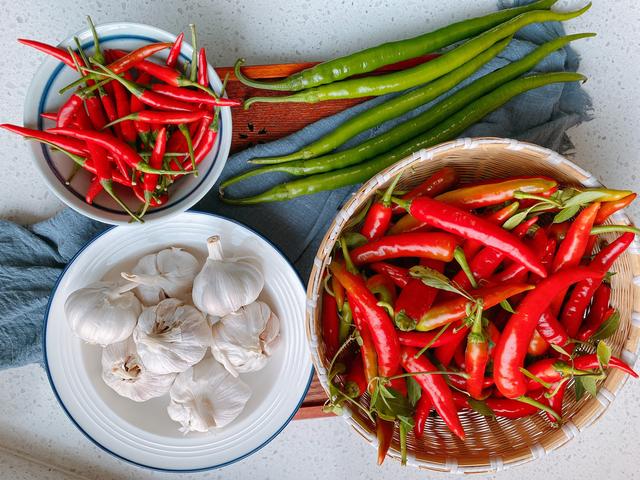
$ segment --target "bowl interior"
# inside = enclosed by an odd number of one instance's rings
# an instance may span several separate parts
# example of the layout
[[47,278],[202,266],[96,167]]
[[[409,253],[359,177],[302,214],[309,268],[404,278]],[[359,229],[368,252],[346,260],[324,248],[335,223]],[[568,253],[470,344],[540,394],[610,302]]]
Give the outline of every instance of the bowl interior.
[[[316,307],[308,312],[308,334],[315,352],[314,361],[322,382],[326,389],[326,369],[328,365],[321,339],[320,323],[322,302],[316,302],[334,244],[348,220],[357,214],[369,198],[378,190],[383,190],[401,172],[401,179],[397,189],[404,190],[413,187],[444,166],[454,166],[464,184],[499,177],[543,175],[555,178],[564,184],[594,186],[599,183],[592,176],[556,153],[534,145],[503,139],[466,139],[447,143],[415,154],[382,172],[364,185],[338,214],[320,247],[308,290],[308,296]],[[500,418],[491,419],[465,409],[460,415],[468,438],[464,443],[451,433],[439,416],[429,418],[422,439],[409,434],[408,447],[413,463],[431,469],[456,472],[474,472],[496,470],[504,466],[525,462],[564,443],[600,416],[628,377],[617,371],[610,371],[607,379],[601,383],[598,398],[586,396],[576,403],[573,388],[569,387],[565,396],[564,417],[570,420],[560,429],[553,427],[542,414],[516,420]],[[611,270],[617,273],[612,278],[612,305],[620,311],[622,321],[618,332],[607,341],[612,347],[614,353],[633,364],[638,346],[640,328],[631,324],[632,313],[638,309],[638,287],[631,280],[640,273],[638,246],[636,242],[630,249],[616,261]],[[346,415],[348,420],[357,431],[371,443],[375,440],[373,424],[354,407]],[[399,439],[396,431],[390,455],[399,459]],[[631,223],[624,214],[620,213],[613,218],[614,223]],[[617,233],[602,236],[606,243],[617,237]]]
[[[65,155],[43,144],[32,142],[31,146],[37,164],[47,183],[61,200],[81,213],[101,221],[114,224],[127,223],[129,218],[108,194],[101,192],[91,206],[83,200],[93,175],[85,170],[76,168],[74,162]],[[145,220],[151,220],[185,210],[194,204],[213,186],[226,161],[231,141],[231,117],[229,108],[222,108],[220,117],[218,138],[212,150],[199,166],[199,176],[187,175],[175,182],[170,189],[170,198],[165,204],[148,211]],[[32,80],[26,102],[24,123],[26,127],[42,129],[54,127],[56,122],[41,118],[42,113],[57,111],[73,92],[58,94],[60,89],[78,78],[78,74],[70,68],[50,58],[46,58]],[[97,27],[102,49],[118,49],[130,51],[149,43],[174,41],[175,35],[146,25],[130,23],[101,24]],[[140,202],[129,189],[116,185],[115,190],[127,205],[135,211],[141,206]],[[84,30],[75,35],[89,55],[93,50],[93,42],[89,30]],[[208,69],[211,88],[220,94],[222,83],[210,65]],[[179,61],[180,66],[190,59],[193,48],[184,41]],[[166,59],[168,49],[153,55],[154,62]],[[76,48],[72,37],[59,44],[64,48],[68,46]]]
[[[184,471],[216,467],[240,459],[264,445],[286,425],[306,394],[312,371],[302,323],[304,292],[298,276],[291,266],[271,244],[241,225],[212,215],[185,212],[169,221],[162,221],[136,228],[119,226],[99,237],[77,256],[64,273],[52,295],[45,326],[45,353],[52,386],[63,407],[78,426],[90,439],[111,453],[131,462],[154,468]],[[172,246],[183,247],[203,262],[206,257],[206,238],[213,234],[220,234],[226,256],[249,255],[258,258],[260,268],[265,273],[265,288],[259,298],[269,304],[281,321],[281,335],[278,347],[264,369],[239,377],[251,387],[252,394],[241,415],[228,426],[208,433],[180,434],[179,424],[169,419],[166,409],[169,402],[168,394],[142,403],[137,403],[118,395],[101,380],[101,347],[86,344],[73,335],[64,317],[64,302],[69,294],[93,281],[120,278],[120,272],[131,268],[141,256]]]

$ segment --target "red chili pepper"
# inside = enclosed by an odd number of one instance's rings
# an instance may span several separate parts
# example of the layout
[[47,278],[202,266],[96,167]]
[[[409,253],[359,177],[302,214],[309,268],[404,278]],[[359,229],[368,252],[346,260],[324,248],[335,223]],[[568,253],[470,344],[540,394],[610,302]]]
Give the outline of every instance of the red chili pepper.
[[420,319],[430,309],[437,294],[437,290],[432,287],[426,285],[419,279],[412,278],[401,291],[395,304],[396,315],[403,314],[415,320]]
[[582,211],[571,224],[565,238],[560,244],[553,263],[552,271],[556,272],[563,268],[567,268],[577,266],[582,258],[597,213],[600,206],[597,202],[590,205]]
[[[105,88],[101,90],[99,97],[108,121],[113,122],[118,119],[118,114],[116,108],[114,97],[114,89],[112,84],[107,84]],[[113,127],[113,131],[119,139],[124,140],[119,124]]]
[[544,340],[549,344],[564,346],[569,342],[569,337],[565,329],[556,317],[547,309],[540,317],[538,320],[537,331]]
[[147,58],[162,50],[173,47],[173,43],[167,42],[163,42],[161,43],[154,43],[145,45],[118,58],[115,61],[108,65],[109,70],[116,74],[122,73],[134,67],[140,69],[140,64]]
[[119,124],[134,120],[138,122],[162,124],[170,124],[174,125],[195,122],[201,119],[209,113],[203,110],[186,112],[143,110],[137,112],[131,113],[121,117],[111,122],[108,126]]
[[[417,186],[412,189],[401,197],[404,200],[411,200],[419,196],[427,196],[432,197],[444,192],[457,183],[458,179],[457,172],[452,167],[446,166],[437,171]],[[397,205],[393,207],[393,214],[399,214],[405,211],[403,208]]]
[[[436,304],[424,315],[420,319],[416,328],[418,331],[428,331],[464,318],[466,315],[467,306],[470,302],[466,297],[459,297],[454,299],[444,301]],[[480,288],[469,293],[475,298],[481,298],[484,304],[484,308],[488,309],[496,305],[512,296],[532,289],[534,286],[524,283],[517,284],[503,284]]]
[[176,38],[170,50],[166,60],[166,66],[171,68],[175,68],[177,64],[180,54],[184,36],[182,31]]
[[455,354],[466,339],[469,328],[468,326],[460,327],[457,333],[454,333],[452,341],[445,344],[434,349],[434,355],[439,363],[446,367],[450,365]]
[[551,191],[557,188],[558,183],[553,179],[545,177],[522,177],[516,178],[493,180],[489,182],[464,187],[444,193],[436,197],[437,200],[451,205],[467,209],[473,209],[496,205],[509,201],[514,199],[514,194],[519,191],[530,194],[540,194]]
[[[200,164],[213,148],[215,145],[217,137],[217,130],[213,128],[207,128],[203,137],[201,141],[197,142],[198,146],[194,151],[195,163],[196,165]],[[192,168],[192,164],[189,158],[186,158],[182,164],[182,168],[186,171],[190,171]]]
[[502,252],[510,258],[526,266],[532,272],[542,277],[546,277],[547,272],[533,252],[514,236],[505,230],[486,220],[460,209],[426,197],[420,197],[413,200],[409,206],[409,213],[414,217],[430,225],[461,237],[475,239],[490,247]]
[[[487,221],[501,226],[504,222],[513,216],[519,209],[519,202],[514,202],[496,211],[491,213],[485,217]],[[481,242],[477,240],[468,239],[463,242],[462,247],[466,258],[473,258],[475,255],[483,246]]]
[[70,125],[82,129],[91,129],[93,128],[92,124],[84,107],[77,110],[72,122]]
[[362,278],[347,271],[343,263],[334,261],[330,267],[332,273],[344,287],[355,318],[357,316],[363,319],[368,327],[375,345],[378,361],[378,369],[381,376],[390,377],[398,373],[400,353],[399,344],[393,323],[383,308],[377,305],[377,299],[367,288]]
[[62,129],[49,129],[50,133],[62,135],[96,144],[108,151],[113,157],[121,159],[128,165],[135,169],[145,173],[153,173],[157,174],[174,173],[170,171],[160,170],[154,169],[147,165],[133,148],[124,142],[106,133],[66,128]]
[[561,223],[553,223],[547,227],[547,232],[549,237],[555,238],[558,243],[564,240],[568,232],[570,226],[570,222],[563,222]]
[[581,341],[587,341],[600,327],[604,322],[615,310],[609,308],[609,303],[611,295],[611,288],[608,284],[603,282],[595,291],[593,295],[593,301],[584,325],[582,326],[576,338]]
[[206,52],[205,48],[201,48],[198,55],[197,76],[197,81],[200,85],[205,86],[209,86],[208,69],[208,64],[206,56]]
[[535,329],[527,347],[527,354],[535,357],[543,355],[549,349],[549,345],[541,335],[537,329]]
[[[149,166],[154,169],[161,170],[166,147],[167,135],[167,131],[165,127],[162,127],[158,132],[152,153],[152,154],[149,160]],[[158,175],[151,173],[145,173],[143,181],[143,188],[145,201],[145,205],[143,210],[143,214],[146,213],[147,208],[151,205],[151,201],[156,189],[159,179]]]
[[77,155],[86,156],[87,154],[87,148],[84,142],[48,132],[19,126],[10,124],[0,124],[0,128],[2,128],[27,138],[32,138],[34,139],[52,143],[73,154]]
[[72,94],[62,106],[57,113],[56,126],[63,128],[69,126],[72,122],[78,110],[84,107],[83,99],[76,94]]
[[377,461],[378,465],[382,465],[390,447],[393,436],[394,426],[395,426],[394,422],[385,420],[378,418],[376,421],[376,433],[378,441],[378,454]]
[[[534,415],[540,411],[538,408],[532,405],[515,400],[504,398],[489,397],[483,401],[493,412],[498,417],[502,417],[512,419],[516,419]],[[467,396],[459,392],[454,391],[453,396],[456,407],[460,409],[467,409],[471,408],[469,404]],[[538,401],[543,399],[542,395],[533,398]]]
[[155,83],[151,85],[152,90],[168,97],[186,102],[190,102],[202,104],[208,106],[231,107],[239,106],[243,103],[237,100],[222,98],[216,98],[205,92],[200,90],[195,90],[159,83]]
[[345,379],[344,389],[346,394],[351,398],[357,398],[364,394],[367,390],[367,380],[365,376],[363,365],[361,359],[356,357],[353,361]]
[[[463,441],[465,438],[465,433],[457,413],[451,390],[442,375],[434,374],[418,374],[413,377],[420,385],[423,391],[422,395],[427,395],[431,400],[436,410],[453,433]],[[407,372],[412,373],[437,371],[437,369],[425,356],[415,357],[418,352],[417,350],[409,347],[402,347],[401,352],[401,359],[402,365]]]
[[[580,374],[580,371],[589,371],[601,368],[596,354],[588,354],[574,358],[571,364],[554,358],[548,358],[540,360],[528,366],[527,369],[531,375],[546,383],[552,384],[575,374]],[[638,374],[629,366],[623,361],[616,357],[611,356],[608,367],[616,369],[637,378]],[[545,388],[542,384],[532,378],[526,379],[526,387],[528,391],[535,391]]]
[[[53,57],[75,70],[76,68],[73,58],[69,52],[63,49],[43,43],[38,41],[20,38],[16,40],[22,44],[29,46],[45,53]],[[82,64],[80,60],[76,57],[78,63]]]
[[387,189],[381,199],[372,204],[365,217],[360,233],[366,237],[370,241],[377,240],[384,236],[388,229],[392,218],[392,208],[391,199],[395,188],[401,176],[397,176]]
[[482,395],[484,377],[486,366],[489,360],[489,342],[482,325],[482,310],[479,310],[473,322],[470,333],[467,338],[467,345],[464,354],[465,369],[468,375],[467,382],[467,392],[474,398],[479,399]]
[[97,197],[97,195],[103,191],[103,188],[100,180],[98,177],[94,177],[91,182],[87,191],[85,195],[85,200],[89,205],[93,204],[93,200]]
[[[575,286],[564,307],[560,319],[567,332],[570,337],[575,337],[580,328],[584,314],[600,282],[588,279]],[[602,272],[603,274],[609,270],[615,261],[629,246],[633,241],[635,237],[633,233],[628,232],[623,234],[600,251],[589,264],[590,268],[596,269]]]
[[365,378],[367,382],[369,393],[373,392],[375,388],[374,380],[378,375],[378,363],[376,349],[371,332],[361,310],[353,311],[353,320],[362,342],[360,346],[360,352]]
[[398,287],[402,288],[406,287],[409,282],[411,278],[407,269],[388,263],[384,262],[375,262],[368,265],[369,268],[378,273],[384,274],[388,276]]
[[591,268],[575,267],[560,271],[538,284],[536,288],[528,293],[509,320],[503,331],[499,342],[494,353],[494,380],[501,393],[509,398],[519,397],[526,392],[526,380],[519,368],[523,367],[528,345],[535,330],[539,319],[542,314],[549,306],[557,292],[565,290],[571,285],[589,278],[597,279],[602,277],[602,273]]
[[418,402],[416,407],[416,411],[414,415],[414,433],[416,438],[420,438],[423,434],[427,419],[433,406],[431,399],[429,396],[423,393],[420,398]]
[[[130,110],[132,113],[139,112],[145,109],[145,104],[140,101],[136,96],[132,95],[130,97]],[[150,126],[148,124],[141,122],[135,122],[134,120],[134,125],[138,133],[144,135],[150,130]],[[142,71],[138,76],[137,83],[144,85],[150,83],[150,76]]]
[[626,196],[619,200],[606,202],[602,203],[598,212],[595,219],[594,224],[598,225],[602,224],[614,213],[624,208],[625,208],[633,202],[637,196],[637,194],[633,193]]
[[[548,398],[549,407],[553,409],[558,415],[558,416],[562,418],[563,402],[565,393],[568,386],[568,382],[564,382],[557,387],[554,395]],[[548,420],[552,423],[557,423],[556,419],[551,415],[549,413],[545,413]]]
[[448,262],[452,260],[457,241],[454,236],[444,233],[410,233],[395,235],[390,235],[355,248],[352,253],[353,260],[356,265],[403,257],[414,257],[429,258]]
[[329,360],[333,359],[339,347],[339,322],[337,305],[334,297],[324,290],[323,294],[322,317],[322,333],[326,355]]
[[[112,82],[113,87],[116,110],[118,117],[125,118],[131,113],[129,96],[126,89],[119,82]],[[119,124],[124,140],[129,143],[134,143],[137,138],[137,132],[132,122],[128,120],[122,120]],[[130,72],[125,72],[125,78],[130,79]]]
[[51,120],[55,122],[57,119],[57,113],[55,112],[44,112],[40,114],[40,118],[41,117],[45,119]]
[[[467,380],[461,376],[457,375],[448,375],[447,378],[448,382],[453,386],[461,390],[467,391]],[[482,381],[482,388],[486,390],[488,388],[494,385],[493,378],[489,377],[485,377]],[[450,369],[450,371],[455,372],[455,370]]]

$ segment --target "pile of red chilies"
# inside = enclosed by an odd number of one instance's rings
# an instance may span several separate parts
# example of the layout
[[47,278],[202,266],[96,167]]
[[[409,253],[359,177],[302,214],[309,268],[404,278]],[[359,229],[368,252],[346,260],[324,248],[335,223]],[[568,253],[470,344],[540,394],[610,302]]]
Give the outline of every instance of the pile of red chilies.
[[[407,193],[393,197],[395,183],[349,223],[360,230],[343,233],[329,268],[322,300],[322,330],[331,383],[328,410],[339,413],[345,403],[364,410],[358,398],[368,392],[370,399],[366,414],[376,422],[379,441],[379,464],[384,460],[396,424],[400,427],[401,451],[406,459],[406,434],[412,427],[417,438],[421,436],[432,408],[461,441],[466,437],[458,412],[469,407],[482,414],[513,419],[544,412],[555,425],[561,425],[564,393],[571,378],[595,393],[595,382],[604,378],[606,366],[637,376],[623,361],[613,356],[603,339],[616,332],[620,315],[609,305],[611,292],[608,270],[634,239],[636,227],[604,224],[611,214],[629,205],[637,195],[629,191],[561,188],[554,179],[542,177],[517,177],[459,186],[456,171],[447,166]],[[609,245],[600,245],[598,234],[621,232]]]
[[[76,38],[77,50],[63,49],[33,40],[21,39],[17,41],[52,56],[81,74],[81,78],[60,91],[77,88],[57,112],[43,113],[43,117],[55,122],[55,127],[43,131],[7,124],[0,126],[25,137],[42,142],[67,155],[79,166],[94,175],[84,198],[89,205],[104,190],[135,220],[140,221],[147,210],[167,203],[170,184],[185,174],[197,174],[197,166],[213,148],[217,137],[219,107],[240,105],[237,101],[220,98],[210,89],[205,49],[196,50],[195,31],[192,26],[194,51],[188,78],[177,68],[184,34],[180,34],[173,43],[152,43],[130,52],[118,50],[101,50],[98,36],[89,18],[94,40],[93,54],[89,58]],[[114,189],[114,184],[131,191],[142,204],[137,214],[128,208]],[[150,60],[153,55],[170,48],[166,61],[162,65]]]

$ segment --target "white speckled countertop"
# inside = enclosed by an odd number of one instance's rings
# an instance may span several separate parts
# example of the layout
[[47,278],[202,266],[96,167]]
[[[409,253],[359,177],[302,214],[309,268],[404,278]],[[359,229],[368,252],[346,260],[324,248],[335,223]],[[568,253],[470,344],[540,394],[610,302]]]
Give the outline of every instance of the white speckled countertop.
[[[24,97],[31,76],[41,60],[39,55],[17,45],[16,37],[34,38],[53,43],[84,26],[84,15],[91,14],[96,22],[126,20],[147,23],[175,32],[185,29],[189,22],[197,22],[202,44],[207,45],[210,59],[220,65],[230,65],[241,54],[254,63],[321,60],[388,40],[416,35],[428,29],[495,8],[495,0],[389,1],[268,1],[232,0],[171,2],[164,0],[99,0],[46,2],[42,0],[23,2],[0,0],[3,18],[0,24],[0,43],[8,53],[0,57],[3,85],[0,94],[3,122],[21,123]],[[606,185],[640,190],[637,165],[640,148],[640,96],[637,91],[640,65],[636,60],[640,47],[640,5],[634,0],[594,0],[595,5],[587,15],[569,23],[568,31],[598,31],[598,38],[576,44],[583,57],[581,71],[589,77],[586,87],[593,96],[596,119],[569,132],[576,146],[575,161],[598,176]],[[42,367],[34,365],[0,373],[0,477],[4,479],[120,479],[173,478],[177,475],[155,473],[126,465],[95,447],[70,423],[55,400]],[[390,460],[381,469],[375,466],[373,450],[337,418],[292,422],[274,441],[246,460],[221,470],[179,478],[379,478],[400,475],[404,478],[448,478],[443,475],[401,468]],[[545,480],[576,478],[640,478],[636,447],[640,424],[640,382],[629,381],[604,417],[564,448],[527,465],[498,474],[494,478],[527,480],[544,476]],[[27,223],[48,217],[62,206],[45,188],[30,161],[27,145],[16,137],[0,131],[3,153],[0,165],[5,171],[0,178],[0,217]],[[561,2],[561,7],[583,4],[573,0]],[[638,219],[638,205],[630,213]]]

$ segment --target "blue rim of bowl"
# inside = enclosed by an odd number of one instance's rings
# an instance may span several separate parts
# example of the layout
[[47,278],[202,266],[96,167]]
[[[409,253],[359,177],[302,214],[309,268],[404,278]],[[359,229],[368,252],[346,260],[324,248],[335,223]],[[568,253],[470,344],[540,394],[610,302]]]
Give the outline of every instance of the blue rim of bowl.
[[[114,452],[94,439],[89,433],[82,428],[69,411],[59,395],[50,372],[46,345],[48,320],[52,301],[59,285],[68,270],[79,255],[95,241],[118,226],[111,226],[86,242],[70,260],[57,279],[51,291],[45,312],[42,330],[42,345],[44,365],[49,383],[58,402],[67,416],[76,427],[96,446],[107,453],[127,463],[150,470],[174,473],[193,473],[207,471],[224,467],[245,459],[260,450],[277,437],[293,418],[301,406],[311,385],[315,371],[310,357],[311,369],[307,384],[297,405],[291,414],[273,434],[260,445],[236,458],[220,464],[193,469],[171,469],[157,467],[140,463],[127,458]],[[304,291],[304,283],[299,273],[278,247],[266,237],[236,220],[212,213],[195,210],[189,210],[183,213],[202,215],[206,215],[229,221],[246,229],[272,246],[276,251],[294,271]]]
[[[216,151],[209,153],[214,155],[214,159],[210,166],[204,175],[199,177],[198,183],[188,192],[178,199],[172,199],[172,201],[162,206],[151,209],[146,215],[153,216],[154,212],[159,212],[172,207],[190,197],[200,186],[203,181],[206,180],[213,170],[217,162],[220,151],[221,141],[218,140],[215,145]],[[52,72],[45,85],[38,104],[37,128],[42,131],[44,122],[41,114],[45,112],[44,107],[48,98],[54,81],[66,65],[61,62]],[[41,149],[46,162],[49,167],[56,177],[68,191],[80,200],[84,201],[84,196],[79,193],[69,185],[67,185],[66,180],[61,174],[55,166],[51,158],[49,148],[46,144],[41,144]],[[158,42],[158,39],[141,35],[123,34],[102,36],[101,42],[133,39],[151,42]],[[93,207],[104,212],[126,216],[128,217],[122,210],[112,209],[94,202]],[[219,139],[223,136],[223,122],[219,120],[219,131],[218,135]],[[81,47],[86,48],[92,45],[92,42],[85,42]],[[190,60],[182,52],[179,56],[185,60]]]

